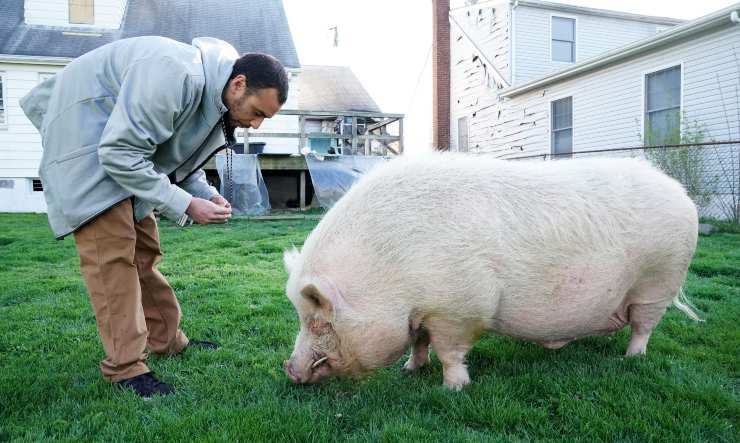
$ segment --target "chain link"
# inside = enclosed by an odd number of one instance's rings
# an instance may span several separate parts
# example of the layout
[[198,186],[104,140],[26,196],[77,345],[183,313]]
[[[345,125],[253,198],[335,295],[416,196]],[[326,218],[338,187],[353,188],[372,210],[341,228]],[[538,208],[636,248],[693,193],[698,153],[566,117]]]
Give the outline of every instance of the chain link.
[[221,125],[225,138],[226,154],[226,167],[224,172],[224,176],[225,184],[224,182],[225,197],[229,202],[233,201],[233,169],[232,148],[231,137],[229,137],[224,116],[221,117]]

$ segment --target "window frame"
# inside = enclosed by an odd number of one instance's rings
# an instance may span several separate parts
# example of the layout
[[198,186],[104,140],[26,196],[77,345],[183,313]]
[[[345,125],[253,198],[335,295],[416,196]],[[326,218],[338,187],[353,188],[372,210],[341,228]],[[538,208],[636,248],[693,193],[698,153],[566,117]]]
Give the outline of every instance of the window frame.
[[[575,140],[574,119],[574,105],[575,101],[572,93],[567,95],[562,95],[552,99],[549,102],[549,127],[550,131],[549,144],[550,144],[549,149],[551,157],[555,159],[562,158],[572,158],[574,151]],[[571,131],[571,142],[570,153],[565,153],[555,154],[555,132],[554,125],[555,121],[554,116],[554,103],[570,98],[571,104],[571,114],[570,127],[566,128],[559,128],[558,131],[569,130]]]
[[680,71],[679,118],[679,133],[684,134],[684,122],[682,116],[682,112],[684,108],[684,95],[685,75],[684,62],[682,61],[660,65],[644,71],[641,74],[641,113],[642,129],[643,145],[648,146],[647,139],[647,77],[648,75],[674,68],[679,67]]
[[[577,63],[578,57],[577,51],[579,46],[578,37],[578,17],[573,15],[563,14],[549,14],[549,33],[548,48],[549,62],[559,64],[573,64]],[[573,40],[572,61],[561,61],[553,59],[553,24],[554,18],[557,18],[573,20]],[[561,42],[565,40],[557,40]]]

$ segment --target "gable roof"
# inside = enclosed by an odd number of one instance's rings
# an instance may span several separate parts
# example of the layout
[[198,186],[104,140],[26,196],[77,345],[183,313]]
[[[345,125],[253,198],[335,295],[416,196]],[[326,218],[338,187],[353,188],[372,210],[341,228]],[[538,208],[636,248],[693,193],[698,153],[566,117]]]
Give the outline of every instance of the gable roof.
[[594,71],[650,52],[655,50],[664,48],[706,31],[732,26],[740,26],[740,22],[735,22],[735,18],[740,11],[740,2],[731,6],[678,26],[674,27],[655,35],[607,52],[540,78],[518,85],[512,86],[501,91],[500,96],[505,97],[513,97],[551,84],[570,79],[579,75]]
[[20,60],[26,57],[72,59],[100,46],[122,38],[150,35],[164,36],[189,44],[196,37],[215,37],[231,43],[239,53],[260,52],[271,54],[289,68],[298,68],[300,65],[281,0],[128,0],[127,8],[120,29],[110,30],[106,29],[27,25],[24,20],[24,0],[1,0],[0,8],[0,53]]
[[378,106],[349,67],[343,66],[326,66],[304,65],[298,78],[298,87],[300,91],[298,102],[298,109],[302,110],[327,111],[356,111],[381,112]]

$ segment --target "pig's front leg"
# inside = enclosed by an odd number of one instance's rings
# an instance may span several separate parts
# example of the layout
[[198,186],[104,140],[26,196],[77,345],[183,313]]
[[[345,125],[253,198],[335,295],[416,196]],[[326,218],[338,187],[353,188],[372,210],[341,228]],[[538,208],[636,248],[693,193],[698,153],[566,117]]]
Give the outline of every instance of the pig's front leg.
[[436,321],[429,324],[429,331],[431,344],[443,366],[443,379],[445,387],[454,390],[460,390],[466,385],[470,383],[470,379],[467,368],[465,364],[465,356],[472,346],[474,338],[472,334],[465,330],[464,326],[450,322],[440,321]]
[[414,371],[429,363],[429,350],[430,336],[426,328],[421,327],[412,332],[411,349],[411,354],[404,365],[403,369],[407,371]]

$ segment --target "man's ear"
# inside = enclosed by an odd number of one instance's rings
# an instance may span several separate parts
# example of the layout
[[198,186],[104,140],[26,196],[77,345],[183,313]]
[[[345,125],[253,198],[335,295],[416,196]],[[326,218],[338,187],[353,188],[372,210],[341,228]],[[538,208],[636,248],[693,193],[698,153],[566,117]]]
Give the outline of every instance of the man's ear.
[[333,283],[326,279],[322,278],[318,278],[313,281],[305,285],[301,291],[301,295],[305,300],[322,313],[323,317],[331,322],[335,320],[338,312],[345,308],[345,302],[342,295]]
[[247,82],[246,78],[243,74],[239,74],[234,77],[228,81],[228,91],[233,94],[237,94],[241,92],[247,90]]
[[284,264],[286,271],[290,274],[297,270],[298,266],[301,262],[301,258],[300,253],[297,248],[293,247],[292,249],[285,251],[283,256]]

